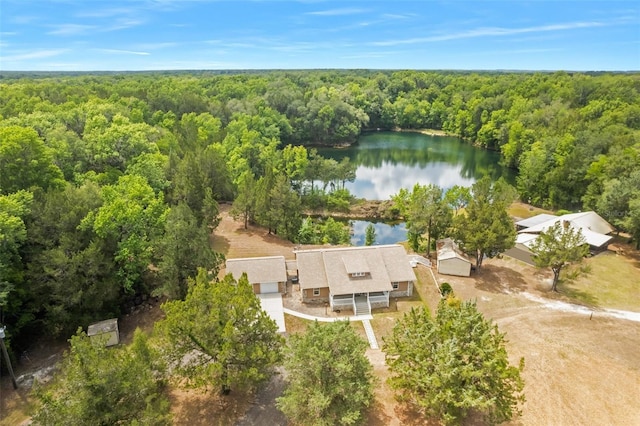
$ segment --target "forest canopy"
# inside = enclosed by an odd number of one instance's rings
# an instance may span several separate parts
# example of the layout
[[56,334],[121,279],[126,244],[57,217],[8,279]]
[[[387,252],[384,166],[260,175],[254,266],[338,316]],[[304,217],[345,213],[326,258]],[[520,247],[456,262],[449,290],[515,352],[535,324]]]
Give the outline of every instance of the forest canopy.
[[[223,258],[209,251],[206,237],[217,224],[219,202],[234,201],[234,214],[292,240],[302,238],[299,230],[309,228],[300,211],[321,207],[343,211],[351,199],[343,184],[356,177],[353,165],[322,158],[314,151],[314,146],[351,144],[366,130],[439,129],[483,148],[500,151],[503,163],[517,170],[517,189],[521,200],[549,208],[594,209],[621,230],[640,237],[640,75],[635,73],[533,73],[325,70],[319,71],[106,73],[96,74],[2,73],[0,79],[0,319],[18,346],[29,335],[46,332],[65,336],[91,321],[118,314],[136,295],[154,293],[176,298],[184,295],[187,278],[203,265],[214,277]],[[199,261],[179,253],[202,253]]]

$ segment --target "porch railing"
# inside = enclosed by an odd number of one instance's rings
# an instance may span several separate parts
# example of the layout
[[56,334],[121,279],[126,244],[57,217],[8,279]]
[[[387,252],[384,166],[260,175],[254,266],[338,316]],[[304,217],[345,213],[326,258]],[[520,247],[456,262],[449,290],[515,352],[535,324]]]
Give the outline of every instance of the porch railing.
[[354,302],[354,298],[352,294],[348,296],[333,296],[330,298],[331,304],[331,309],[350,307],[352,306]]

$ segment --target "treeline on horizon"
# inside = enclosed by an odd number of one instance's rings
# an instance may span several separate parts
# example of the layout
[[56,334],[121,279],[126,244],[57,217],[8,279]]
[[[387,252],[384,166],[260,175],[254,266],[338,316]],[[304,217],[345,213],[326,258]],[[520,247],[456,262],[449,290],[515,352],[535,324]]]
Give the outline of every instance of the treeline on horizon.
[[216,224],[219,202],[235,200],[236,214],[294,240],[303,220],[290,212],[303,207],[344,208],[350,197],[341,187],[354,177],[353,165],[325,160],[315,154],[312,147],[353,143],[365,130],[439,129],[481,147],[500,151],[503,164],[517,170],[517,188],[521,200],[551,209],[594,209],[621,230],[639,236],[640,220],[640,73],[543,73],[323,70],[299,71],[104,73],[3,73],[0,79],[0,246],[0,322],[9,325],[15,338],[41,333],[69,336],[77,326],[121,312],[134,294],[157,294],[177,298],[184,297],[187,277],[204,265],[214,277],[222,259],[208,248],[208,236]]

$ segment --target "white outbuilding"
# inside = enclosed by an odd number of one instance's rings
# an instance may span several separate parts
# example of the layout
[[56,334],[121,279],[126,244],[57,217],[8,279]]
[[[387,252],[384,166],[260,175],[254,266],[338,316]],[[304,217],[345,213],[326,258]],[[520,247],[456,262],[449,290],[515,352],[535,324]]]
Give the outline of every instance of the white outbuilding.
[[90,338],[95,339],[100,338],[105,339],[105,346],[111,346],[119,344],[119,335],[118,322],[117,318],[113,318],[106,320],[102,321],[89,325],[87,332],[87,334]]
[[516,222],[515,224],[518,230],[515,246],[506,251],[505,255],[515,258],[531,265],[535,265],[533,258],[533,254],[530,249],[537,239],[541,232],[545,232],[559,222],[565,226],[581,231],[584,241],[589,245],[591,253],[595,254],[607,249],[609,243],[613,237],[608,235],[616,230],[609,223],[593,211],[573,213],[558,216],[546,214],[542,214]]
[[471,270],[471,262],[467,256],[462,252],[454,241],[448,237],[437,241],[437,269],[440,274],[460,276],[470,276]]

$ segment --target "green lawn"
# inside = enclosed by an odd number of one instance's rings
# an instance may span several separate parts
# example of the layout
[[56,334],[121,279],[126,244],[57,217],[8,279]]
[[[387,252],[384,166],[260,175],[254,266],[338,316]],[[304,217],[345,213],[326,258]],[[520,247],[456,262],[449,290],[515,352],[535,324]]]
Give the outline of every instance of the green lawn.
[[542,213],[553,214],[555,213],[551,211],[535,207],[519,202],[515,202],[510,205],[508,209],[508,213],[511,217],[515,217],[525,219],[535,216]]
[[617,255],[611,252],[605,252],[584,261],[583,265],[587,267],[587,272],[579,276],[574,280],[565,283],[561,282],[559,286],[560,291],[579,302],[596,307],[626,310],[640,312],[640,261],[627,256]]
[[301,318],[288,314],[284,314],[286,331],[288,335],[299,333],[304,333],[309,325],[313,322],[312,321]]
[[382,345],[382,338],[390,334],[397,320],[401,318],[405,312],[409,312],[413,308],[417,308],[425,306],[432,312],[434,312],[440,299],[439,294],[432,277],[427,268],[421,266],[413,270],[416,272],[417,281],[414,286],[414,292],[412,297],[393,299],[387,309],[374,311],[373,319],[371,323],[379,344]]

